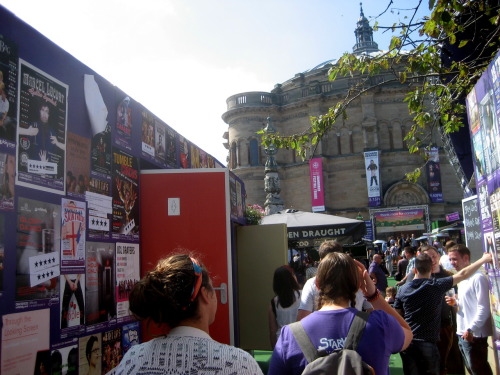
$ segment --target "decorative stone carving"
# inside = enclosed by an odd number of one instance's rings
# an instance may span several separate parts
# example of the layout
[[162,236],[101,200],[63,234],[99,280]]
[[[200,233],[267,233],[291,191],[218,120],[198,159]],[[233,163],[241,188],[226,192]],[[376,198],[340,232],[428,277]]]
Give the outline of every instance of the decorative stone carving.
[[417,184],[411,183],[407,181],[400,181],[391,186],[387,191],[384,197],[384,202],[386,206],[402,206],[413,205],[430,204],[428,194],[424,188]]

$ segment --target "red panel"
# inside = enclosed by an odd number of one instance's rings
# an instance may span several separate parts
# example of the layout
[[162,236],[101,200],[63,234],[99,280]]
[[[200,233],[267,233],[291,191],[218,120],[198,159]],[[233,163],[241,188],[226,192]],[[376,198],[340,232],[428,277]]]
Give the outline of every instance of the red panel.
[[[195,252],[202,259],[210,273],[214,286],[218,287],[223,282],[229,285],[227,269],[227,253],[228,247],[226,202],[225,181],[227,177],[225,172],[181,172],[169,173],[141,174],[140,188],[141,200],[141,275],[152,268],[160,259],[180,248]],[[210,334],[215,340],[225,343],[230,343],[229,321],[229,304],[222,305],[218,297],[219,303],[216,320],[210,327]],[[180,198],[180,216],[168,216],[168,198]]]

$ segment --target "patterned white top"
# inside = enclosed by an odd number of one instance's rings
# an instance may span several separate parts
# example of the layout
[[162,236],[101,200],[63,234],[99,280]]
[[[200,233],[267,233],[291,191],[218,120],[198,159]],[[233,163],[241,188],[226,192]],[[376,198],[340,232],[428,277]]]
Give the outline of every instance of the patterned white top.
[[192,327],[180,326],[173,329],[167,336],[154,339],[131,347],[115,370],[115,375],[137,375],[141,374],[156,375],[162,374],[221,375],[263,375],[259,366],[253,357],[248,353],[241,349],[216,342],[204,331]]

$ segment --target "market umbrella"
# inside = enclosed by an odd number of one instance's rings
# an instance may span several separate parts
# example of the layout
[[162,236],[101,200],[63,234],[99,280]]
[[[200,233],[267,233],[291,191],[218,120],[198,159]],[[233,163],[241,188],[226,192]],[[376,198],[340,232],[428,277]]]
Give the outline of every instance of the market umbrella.
[[279,224],[287,224],[288,239],[297,241],[333,237],[351,237],[353,242],[359,241],[365,233],[366,229],[364,221],[337,216],[287,209],[289,210],[283,210],[275,214],[264,216],[260,225]]

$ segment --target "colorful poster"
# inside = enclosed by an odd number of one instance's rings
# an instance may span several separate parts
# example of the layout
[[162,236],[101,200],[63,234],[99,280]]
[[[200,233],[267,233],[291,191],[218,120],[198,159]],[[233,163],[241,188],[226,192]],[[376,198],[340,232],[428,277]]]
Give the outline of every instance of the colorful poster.
[[180,135],[178,136],[179,144],[179,153],[180,167],[184,169],[190,168],[191,166],[190,147],[190,143],[187,139]]
[[67,342],[60,344],[54,346],[51,355],[51,363],[52,375],[78,375],[78,339],[74,338]]
[[17,45],[5,38],[1,33],[0,36],[0,70],[0,149],[2,152],[7,151],[13,152],[15,150],[16,142],[17,114],[18,70],[18,54]]
[[91,335],[79,338],[79,369],[78,374],[105,374],[101,371],[102,347],[101,333],[96,333]]
[[[35,374],[50,373],[50,331],[48,328],[50,325],[50,309],[43,309],[5,315],[2,318],[1,369],[0,373],[4,375]],[[42,368],[45,372],[41,372]]]
[[166,131],[166,160],[167,166],[168,166],[172,168],[177,168],[178,164],[177,160],[176,145],[176,139],[177,133],[171,128],[167,126]]
[[132,150],[131,142],[132,126],[132,112],[131,99],[127,96],[120,101],[117,107],[116,125],[115,130],[116,128],[114,140],[116,145],[128,151]]
[[426,150],[426,154],[428,159],[426,165],[427,188],[431,202],[434,203],[441,203],[444,201],[443,198],[440,169],[439,150],[437,147],[433,147],[429,150]]
[[139,344],[140,324],[136,321],[123,326],[122,329],[122,349],[124,354],[133,346]]
[[200,161],[200,150],[198,147],[191,143],[190,146],[190,152],[191,168],[201,168]]
[[20,60],[19,101],[19,113],[17,159],[17,165],[16,184],[60,194],[65,194],[65,169],[66,149],[67,105],[68,86],[38,69],[25,61]]
[[108,110],[94,76],[85,74],[84,77],[84,90],[85,102],[89,118],[92,137],[91,146],[91,176],[106,181],[110,181],[111,169],[111,127],[108,122]]
[[84,197],[86,191],[88,191],[90,187],[90,165],[89,156],[91,153],[91,143],[89,138],[78,135],[74,133],[68,132],[67,143],[67,161],[66,184],[66,189],[67,195],[82,198]]
[[139,244],[127,243],[118,243],[116,245],[116,289],[117,313],[118,323],[130,316],[129,305],[129,295],[136,282],[140,280]]
[[113,167],[113,206],[112,237],[121,240],[139,240],[139,209],[137,200],[139,192],[138,190],[139,166],[138,159],[116,148],[113,152],[113,158],[114,162]]
[[61,232],[61,268],[68,268],[79,267],[83,269],[85,265],[85,249],[86,227],[86,203],[68,199],[62,199]]
[[325,211],[325,207],[323,183],[322,158],[314,158],[309,161],[310,177],[311,199],[312,208],[312,212],[321,212]]
[[368,206],[372,207],[381,206],[381,194],[379,166],[379,151],[369,151],[364,153],[366,176],[367,187],[368,193]]
[[122,329],[118,328],[102,333],[102,374],[106,374],[117,366],[120,362],[123,356],[122,351],[122,335],[121,330]]
[[115,247],[114,243],[87,242],[86,261],[86,273],[85,277],[86,283],[85,308],[85,321],[87,325],[91,325],[110,321],[116,318],[115,287]]
[[11,154],[0,153],[0,211],[14,211],[15,180],[15,173],[16,167],[15,156]]
[[155,156],[158,161],[161,165],[166,165],[166,125],[160,119],[156,118],[155,121]]
[[154,145],[155,137],[155,116],[147,110],[142,110],[142,152],[143,156],[147,155],[154,159],[155,155],[155,143]]
[[[79,328],[85,324],[85,274],[65,274],[60,276],[60,285],[61,287],[60,294],[63,298],[60,298],[60,326],[62,330],[73,327],[77,327]],[[81,331],[73,329],[69,331],[78,333]]]
[[19,197],[18,205],[17,226],[17,256],[16,279],[16,301],[55,298],[59,296],[58,282],[60,271],[60,244],[61,222],[60,214],[61,210],[59,205]]
[[[105,195],[87,191],[85,196],[88,207],[88,238],[95,240],[102,240],[109,239],[111,231],[112,201],[112,197]],[[107,188],[107,184],[103,186]]]
[[381,211],[374,212],[375,226],[377,235],[382,233],[412,231],[425,231],[425,218],[426,214],[424,208],[417,208],[413,209],[404,209]]

